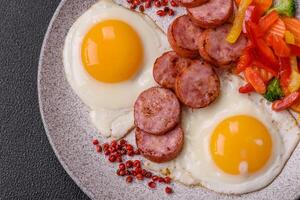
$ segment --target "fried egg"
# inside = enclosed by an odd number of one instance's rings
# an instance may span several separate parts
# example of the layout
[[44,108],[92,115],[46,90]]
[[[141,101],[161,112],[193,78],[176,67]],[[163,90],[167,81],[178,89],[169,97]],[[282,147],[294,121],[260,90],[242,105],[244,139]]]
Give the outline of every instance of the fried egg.
[[132,109],[137,96],[144,90],[156,84],[152,76],[152,67],[156,58],[169,48],[167,40],[163,32],[147,16],[131,11],[116,4],[109,0],[104,0],[97,3],[87,11],[73,24],[66,37],[63,55],[63,60],[67,79],[72,88],[79,97],[91,110],[91,120],[101,133],[106,136],[112,136],[118,139],[131,130],[134,124]]
[[225,73],[220,76],[221,82],[221,95],[218,100],[208,107],[203,109],[194,110],[184,108],[182,116],[182,123],[185,135],[185,143],[182,153],[174,160],[160,165],[150,162],[146,162],[146,166],[151,169],[158,171],[170,176],[174,179],[187,185],[200,185],[220,193],[226,193],[241,194],[254,191],[262,188],[268,185],[280,172],[297,144],[299,140],[300,129],[292,115],[286,111],[277,113],[272,110],[270,104],[262,97],[256,94],[247,95],[239,94],[238,89],[243,83],[239,77]]

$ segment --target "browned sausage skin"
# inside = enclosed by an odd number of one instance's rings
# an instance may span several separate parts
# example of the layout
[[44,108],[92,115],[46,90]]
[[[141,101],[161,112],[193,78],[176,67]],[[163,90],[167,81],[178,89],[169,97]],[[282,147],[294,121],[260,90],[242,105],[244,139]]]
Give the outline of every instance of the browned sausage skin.
[[177,77],[175,87],[176,94],[182,103],[191,108],[201,108],[206,107],[210,104],[219,96],[220,92],[220,81],[217,75],[213,69],[212,65],[203,61],[198,60],[194,60],[192,64],[187,68],[184,69]]
[[181,6],[189,8],[194,7],[200,6],[201,5],[209,1],[210,0],[176,0],[177,3]]
[[175,85],[175,81],[177,76],[182,70],[184,68],[190,65],[191,60],[182,57],[177,55],[175,51],[168,51],[170,52],[165,52],[163,55],[156,59],[153,69],[153,76],[156,82],[160,85],[165,88],[172,89],[174,89]]
[[134,108],[134,113],[135,125],[144,131],[148,133],[156,135],[160,135],[164,134],[172,129],[179,123],[180,119],[180,115],[181,111],[180,104],[176,96],[171,90],[159,87],[153,87],[141,93],[135,103]]
[[209,31],[208,30],[210,29],[206,29],[201,35],[199,38],[198,44],[199,52],[200,56],[206,61],[214,65],[217,65],[216,61],[213,60],[207,52],[205,48],[206,44],[206,40],[208,36]]
[[142,155],[146,158],[154,162],[160,163],[165,162],[172,160],[178,156],[182,149],[184,141],[184,137],[182,128],[179,125],[172,130],[163,135],[156,136],[145,132],[138,128],[137,128],[135,133],[136,135],[136,142],[137,146],[141,152]]
[[194,23],[198,25],[199,27],[204,28],[214,28],[219,26],[225,23],[230,17],[233,13],[233,0],[210,0],[210,1],[204,4],[197,7],[189,8],[187,10],[188,14]]
[[199,55],[197,41],[199,37],[203,30],[195,25],[187,15],[183,15],[175,19],[169,27],[168,30],[167,34],[168,40],[173,50],[179,55],[183,57],[190,58],[197,58]]

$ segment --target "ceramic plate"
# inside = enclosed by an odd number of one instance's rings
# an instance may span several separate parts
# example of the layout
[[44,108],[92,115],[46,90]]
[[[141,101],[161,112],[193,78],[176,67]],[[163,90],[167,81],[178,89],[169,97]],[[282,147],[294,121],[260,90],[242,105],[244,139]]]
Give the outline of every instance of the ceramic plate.
[[[95,136],[101,137],[89,121],[88,109],[73,92],[66,80],[62,60],[62,54],[64,41],[68,31],[77,18],[85,11],[97,1],[95,0],[63,0],[59,6],[52,20],[47,32],[42,49],[39,66],[38,86],[39,94],[40,108],[46,132],[50,142],[58,158],[65,169],[72,178],[85,193],[92,199],[128,199],[132,200],[149,199],[179,199],[183,200],[202,199],[254,199],[294,199],[300,195],[300,146],[298,146],[281,173],[269,186],[257,192],[236,196],[219,194],[204,188],[189,188],[180,184],[173,184],[172,186],[176,192],[171,195],[166,195],[162,186],[155,190],[148,189],[146,180],[143,184],[138,184],[134,183],[130,185],[119,177],[115,175],[115,166],[105,161],[103,156],[96,153],[91,141]],[[167,26],[172,19],[168,17],[162,20],[155,15],[153,10],[148,10],[147,14],[154,19],[163,30],[166,30]],[[179,9],[176,13],[180,14],[184,11]]]

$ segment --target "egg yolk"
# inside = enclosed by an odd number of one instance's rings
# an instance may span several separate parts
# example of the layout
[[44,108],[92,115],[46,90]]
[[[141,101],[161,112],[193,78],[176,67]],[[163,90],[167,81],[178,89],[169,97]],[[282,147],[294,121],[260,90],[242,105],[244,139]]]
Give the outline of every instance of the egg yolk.
[[265,166],[271,155],[272,147],[272,140],[270,135],[266,127],[260,121],[253,117],[242,115],[230,117],[220,122],[213,132],[210,142],[210,149],[212,157],[216,165],[223,171],[230,174],[235,175],[251,173],[256,172]]
[[87,72],[94,78],[99,81],[107,83],[115,83],[125,81],[129,79],[135,75],[141,66],[143,58],[143,49],[141,40],[139,36],[133,28],[125,22],[118,20],[105,20],[93,26],[85,36],[83,40],[81,51],[82,61]]

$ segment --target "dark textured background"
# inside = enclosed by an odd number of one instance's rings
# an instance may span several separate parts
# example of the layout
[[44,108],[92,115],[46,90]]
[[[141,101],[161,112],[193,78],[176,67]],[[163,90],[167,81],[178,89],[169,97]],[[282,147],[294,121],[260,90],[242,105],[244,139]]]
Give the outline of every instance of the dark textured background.
[[73,199],[88,199],[80,190],[62,168],[54,154],[45,134],[39,111],[37,92],[37,74],[39,54],[46,29],[54,12],[60,1],[61,0],[0,0],[0,200],[13,199]]

